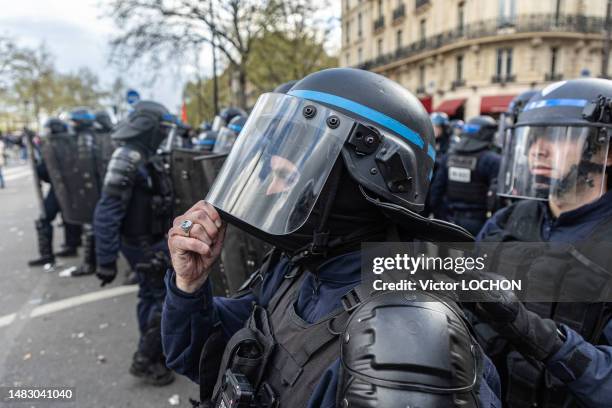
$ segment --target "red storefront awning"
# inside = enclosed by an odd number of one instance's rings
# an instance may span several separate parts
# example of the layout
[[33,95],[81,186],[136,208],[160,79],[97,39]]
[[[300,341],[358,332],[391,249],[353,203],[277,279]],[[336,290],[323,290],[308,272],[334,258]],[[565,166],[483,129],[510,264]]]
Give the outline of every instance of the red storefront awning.
[[427,112],[427,113],[431,113],[432,112],[433,102],[433,98],[430,96],[425,97],[419,98],[419,100]]
[[452,99],[444,101],[438,105],[439,106],[434,110],[438,112],[443,112],[450,116],[455,115],[457,111],[465,102],[467,98],[460,98],[456,99]]
[[500,95],[498,96],[485,96],[481,98],[481,106],[480,110],[481,114],[497,113],[506,112],[510,103],[515,97],[517,95]]

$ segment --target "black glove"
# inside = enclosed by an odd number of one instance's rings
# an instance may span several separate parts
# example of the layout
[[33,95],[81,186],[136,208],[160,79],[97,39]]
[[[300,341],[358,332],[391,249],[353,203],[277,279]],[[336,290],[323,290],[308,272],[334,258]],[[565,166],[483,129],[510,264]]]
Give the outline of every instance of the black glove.
[[96,272],[96,276],[101,280],[101,285],[102,287],[112,282],[115,278],[117,274],[117,270],[116,263],[114,262],[97,266]]
[[527,357],[531,357],[539,361],[544,361],[558,351],[564,343],[563,335],[553,320],[542,318],[529,310],[523,305],[512,291],[494,290],[481,292],[484,301],[465,305],[474,312],[480,320],[490,325],[502,336],[506,339],[522,354]]

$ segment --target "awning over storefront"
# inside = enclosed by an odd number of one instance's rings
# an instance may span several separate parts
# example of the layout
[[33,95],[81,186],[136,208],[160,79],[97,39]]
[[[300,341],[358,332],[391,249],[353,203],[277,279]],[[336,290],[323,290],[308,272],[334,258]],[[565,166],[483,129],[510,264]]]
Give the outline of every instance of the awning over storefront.
[[467,98],[459,98],[457,99],[452,99],[444,101],[438,105],[435,111],[439,112],[443,112],[450,116],[454,116],[459,108],[463,106]]
[[497,96],[483,96],[481,99],[481,106],[480,110],[481,114],[486,114],[506,112],[510,103],[515,97],[517,95],[499,95]]
[[427,112],[427,113],[431,113],[432,111],[433,98],[430,96],[426,96],[428,97],[423,97],[419,98],[419,100],[424,107]]

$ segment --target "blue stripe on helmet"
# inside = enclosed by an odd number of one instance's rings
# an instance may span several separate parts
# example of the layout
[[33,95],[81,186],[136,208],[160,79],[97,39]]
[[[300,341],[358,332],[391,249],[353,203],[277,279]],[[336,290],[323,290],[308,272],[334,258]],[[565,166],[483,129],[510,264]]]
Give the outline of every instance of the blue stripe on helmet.
[[415,132],[396,120],[384,114],[366,106],[350,100],[335,95],[322,92],[305,90],[291,90],[288,95],[302,98],[329,104],[343,109],[352,112],[389,129],[421,148],[423,148],[425,144],[424,140]]
[[197,144],[202,145],[210,145],[215,144],[215,140],[209,139],[201,139],[197,141]]
[[228,126],[230,129],[238,133],[242,130],[242,126],[236,125],[237,124],[232,124]]
[[162,118],[162,122],[163,121],[175,124],[179,124],[179,122],[177,116],[169,113],[165,113],[167,114],[163,114]]
[[481,125],[475,124],[465,124],[462,129],[462,132],[466,134],[472,134],[477,133],[480,131],[481,127]]
[[585,99],[549,99],[547,100],[542,100],[529,102],[525,107],[523,111],[547,107],[584,107],[589,102]]
[[436,155],[436,151],[434,146],[430,145],[428,145],[428,149],[427,153],[430,158],[434,161],[435,161]]
[[78,113],[73,113],[70,118],[73,120],[95,120],[95,115],[91,113],[85,112],[76,112]]

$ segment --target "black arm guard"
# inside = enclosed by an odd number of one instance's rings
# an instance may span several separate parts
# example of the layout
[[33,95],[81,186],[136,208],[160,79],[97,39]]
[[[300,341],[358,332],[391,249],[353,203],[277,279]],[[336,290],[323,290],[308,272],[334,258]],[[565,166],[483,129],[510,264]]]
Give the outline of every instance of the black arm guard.
[[363,304],[352,314],[342,338],[341,349],[341,376],[338,390],[337,407],[367,407],[472,408],[478,406],[477,394],[482,368],[481,352],[471,335],[462,313],[454,303],[445,301],[431,294],[423,293],[385,293],[375,296]]
[[138,172],[138,167],[144,160],[143,155],[137,150],[129,146],[121,146],[115,150],[108,165],[104,181],[103,191],[106,195],[119,197],[126,201],[129,200]]

